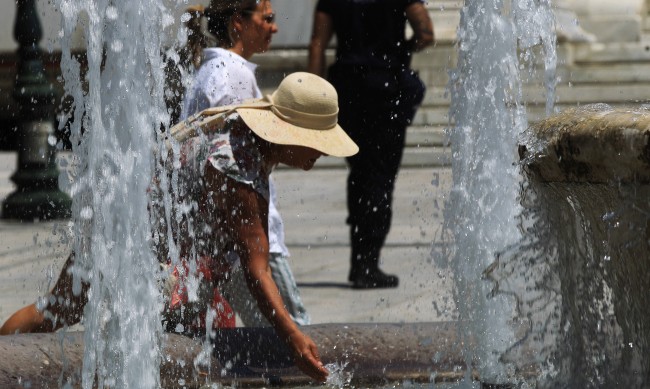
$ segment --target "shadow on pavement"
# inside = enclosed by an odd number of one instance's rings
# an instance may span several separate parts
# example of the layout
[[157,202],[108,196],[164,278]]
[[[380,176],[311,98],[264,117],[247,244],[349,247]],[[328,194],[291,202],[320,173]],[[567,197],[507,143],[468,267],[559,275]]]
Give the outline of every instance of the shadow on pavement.
[[297,285],[300,288],[332,288],[351,289],[352,284],[345,282],[330,282],[324,281],[326,282],[298,282]]

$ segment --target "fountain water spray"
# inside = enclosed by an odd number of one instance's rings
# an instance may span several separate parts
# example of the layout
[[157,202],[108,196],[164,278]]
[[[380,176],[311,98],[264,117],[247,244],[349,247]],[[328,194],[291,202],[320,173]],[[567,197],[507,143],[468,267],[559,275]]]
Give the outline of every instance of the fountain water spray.
[[496,292],[516,296],[519,314],[527,319],[528,327],[524,338],[503,356],[505,360],[522,361],[522,355],[540,367],[539,388],[574,388],[647,387],[650,367],[646,357],[650,343],[645,295],[650,274],[647,270],[649,242],[647,238],[649,225],[647,136],[650,119],[646,108],[614,108],[601,103],[567,110],[530,127],[528,139],[520,144],[520,153],[527,178],[522,188],[522,223],[528,232],[520,242],[503,252],[488,274],[497,284]]
[[[160,386],[159,370],[160,360],[159,339],[162,331],[160,313],[162,300],[156,283],[158,262],[151,249],[151,229],[149,220],[147,191],[150,185],[155,165],[154,153],[160,128],[170,121],[164,103],[164,64],[161,54],[163,30],[173,24],[173,17],[159,0],[58,0],[57,5],[62,14],[62,69],[66,91],[74,100],[74,108],[67,114],[74,119],[71,126],[71,138],[78,169],[72,188],[75,229],[75,293],[81,293],[81,279],[90,284],[84,322],[86,344],[82,379],[84,387],[155,388]],[[71,51],[73,33],[78,25],[82,26],[86,41],[87,72],[82,77],[79,56]]]
[[[478,344],[477,350],[466,350],[467,365],[476,367],[482,380],[490,382],[507,382],[511,372],[501,362],[501,355],[517,340],[513,328],[514,300],[503,294],[491,294],[492,284],[486,281],[481,282],[484,272],[494,261],[497,253],[520,239],[520,232],[517,227],[517,218],[520,212],[518,193],[521,179],[517,165],[517,139],[527,126],[526,108],[523,104],[521,75],[526,63],[534,63],[533,47],[542,43],[545,61],[545,80],[547,87],[547,112],[551,111],[554,98],[555,43],[554,20],[548,0],[485,0],[468,2],[462,10],[458,38],[458,64],[450,78],[452,128],[449,133],[452,150],[453,185],[445,217],[446,230],[451,232],[451,251],[437,256],[452,267],[456,282],[455,299],[461,325],[461,338],[468,344]],[[471,382],[469,368],[466,378]]]
[[[158,387],[160,354],[158,339],[162,333],[159,313],[162,300],[156,284],[158,261],[152,252],[147,193],[155,166],[152,150],[156,149],[158,129],[170,120],[164,105],[164,80],[161,32],[174,21],[160,1],[98,0],[57,0],[63,16],[62,47],[62,66],[67,93],[74,98],[72,141],[79,171],[72,189],[74,197],[73,210],[77,232],[75,273],[76,291],[80,292],[81,278],[90,283],[89,302],[85,313],[86,343],[83,383],[87,389],[96,382],[99,387]],[[451,195],[451,206],[445,220],[456,244],[451,257],[458,285],[456,296],[461,321],[476,324],[465,327],[462,336],[478,338],[480,350],[468,350],[467,359],[477,361],[482,378],[498,380],[504,378],[504,369],[498,364],[500,355],[514,341],[511,329],[512,305],[502,294],[489,300],[490,283],[476,283],[499,250],[519,239],[515,219],[519,212],[517,194],[519,176],[515,165],[517,135],[526,127],[526,114],[521,102],[520,64],[517,53],[517,42],[525,50],[543,41],[547,52],[547,69],[552,69],[554,43],[552,34],[546,32],[553,27],[548,0],[522,0],[516,3],[494,0],[469,2],[462,12],[458,67],[451,77],[452,112],[455,128],[450,134],[453,147],[454,185]],[[88,70],[82,83],[80,64],[71,51],[71,37],[81,18],[85,18]]]

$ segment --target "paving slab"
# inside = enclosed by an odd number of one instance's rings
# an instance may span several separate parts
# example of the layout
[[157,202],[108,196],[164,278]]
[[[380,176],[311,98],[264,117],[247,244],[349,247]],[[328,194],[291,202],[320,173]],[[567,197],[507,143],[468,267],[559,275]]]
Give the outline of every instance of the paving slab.
[[347,281],[349,266],[349,246],[348,231],[346,223],[345,184],[347,173],[344,169],[303,172],[285,169],[274,173],[278,191],[278,206],[285,222],[286,240],[292,254],[290,260],[306,307],[314,323],[369,322],[411,322],[449,320],[453,317],[450,278],[446,272],[436,267],[430,255],[433,244],[440,244],[444,203],[451,183],[451,171],[447,168],[402,169],[397,179],[394,200],[393,224],[382,254],[382,268],[401,277],[399,288],[361,291],[351,289]]

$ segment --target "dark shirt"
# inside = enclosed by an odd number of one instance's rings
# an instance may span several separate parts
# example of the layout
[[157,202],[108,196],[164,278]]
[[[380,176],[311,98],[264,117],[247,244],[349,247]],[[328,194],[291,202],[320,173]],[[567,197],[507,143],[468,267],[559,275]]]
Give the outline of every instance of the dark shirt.
[[406,43],[405,33],[406,19],[405,10],[409,5],[422,0],[319,0],[316,9],[331,16],[337,40],[337,46],[336,59],[338,64],[347,65],[358,65],[372,67],[402,69],[408,66],[410,53]]

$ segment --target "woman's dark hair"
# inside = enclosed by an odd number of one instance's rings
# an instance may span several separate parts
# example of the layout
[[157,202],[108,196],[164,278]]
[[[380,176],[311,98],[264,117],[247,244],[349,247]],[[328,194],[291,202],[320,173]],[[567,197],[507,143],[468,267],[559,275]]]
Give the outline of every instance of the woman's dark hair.
[[212,0],[207,7],[197,6],[190,7],[187,11],[190,17],[186,24],[188,31],[188,51],[192,58],[192,62],[197,68],[200,63],[202,49],[207,47],[207,39],[202,28],[202,19],[204,16],[207,20],[207,32],[214,36],[217,46],[225,48],[230,48],[233,44],[230,28],[231,20],[234,15],[240,15],[245,18],[250,17],[250,14],[243,11],[254,11],[260,2],[265,0]]

